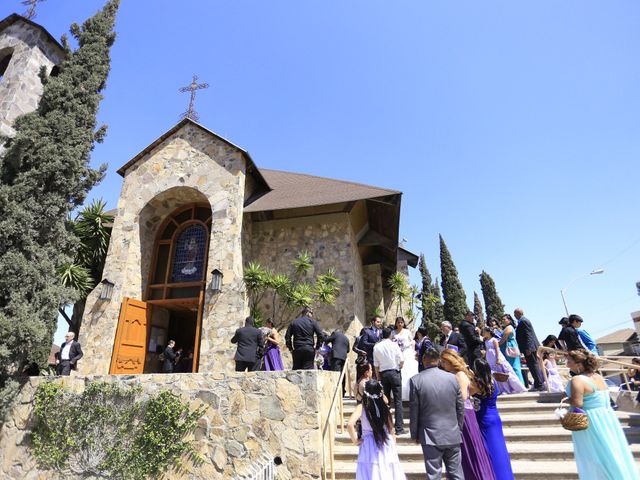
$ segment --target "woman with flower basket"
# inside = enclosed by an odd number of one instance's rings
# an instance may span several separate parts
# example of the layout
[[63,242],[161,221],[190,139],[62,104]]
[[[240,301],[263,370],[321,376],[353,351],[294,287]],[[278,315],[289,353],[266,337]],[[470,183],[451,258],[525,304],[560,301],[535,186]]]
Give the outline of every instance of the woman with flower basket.
[[602,377],[595,372],[598,367],[598,358],[583,348],[567,353],[567,367],[575,374],[567,386],[566,392],[571,406],[575,409],[563,418],[563,426],[571,430],[579,476],[580,480],[639,480],[638,471],[627,441],[616,415],[610,405],[609,391]]

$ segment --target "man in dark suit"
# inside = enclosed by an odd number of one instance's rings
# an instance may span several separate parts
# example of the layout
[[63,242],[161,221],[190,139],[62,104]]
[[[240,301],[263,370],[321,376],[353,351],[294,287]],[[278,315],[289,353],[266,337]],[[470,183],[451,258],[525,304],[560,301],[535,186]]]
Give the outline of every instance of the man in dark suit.
[[58,353],[56,353],[57,371],[57,375],[69,376],[71,369],[77,369],[77,361],[83,357],[83,354],[80,343],[74,340],[75,336],[75,332],[68,332],[65,336],[65,342],[63,342]]
[[446,468],[446,477],[450,480],[463,480],[464,476],[461,464],[461,432],[464,421],[464,403],[459,385],[454,375],[438,368],[439,352],[433,348],[426,348],[421,360],[425,369],[410,379],[410,434],[414,441],[421,444],[426,468],[427,480],[441,480],[443,460]]
[[472,366],[476,358],[480,358],[482,349],[484,344],[476,328],[474,321],[474,313],[468,310],[463,321],[459,325],[460,333],[463,337],[466,348],[466,354],[465,359],[468,365]]
[[465,359],[466,353],[466,346],[465,341],[461,334],[457,332],[452,331],[452,327],[451,323],[447,321],[443,321],[441,324],[441,330],[442,334],[439,341],[439,345],[444,348],[448,348],[450,345],[455,347],[458,353]]
[[524,311],[520,308],[515,308],[514,315],[517,320],[516,333],[516,340],[519,348],[525,357],[528,369],[534,381],[534,385],[532,390],[542,390],[543,386],[539,365],[537,353],[537,349],[540,345],[531,322],[524,316]]
[[163,362],[162,371],[164,373],[173,373],[174,369],[175,361],[176,363],[177,354],[174,350],[175,346],[175,340],[169,340],[168,344],[163,353],[164,358]]
[[367,328],[362,329],[360,336],[359,348],[365,351],[367,356],[367,361],[371,364],[373,364],[373,349],[376,343],[382,340],[382,319],[376,316],[371,319],[371,326]]
[[246,318],[245,326],[237,329],[231,340],[231,343],[237,344],[237,350],[234,358],[236,363],[235,371],[253,371],[257,370],[259,361],[258,349],[262,342],[262,334],[259,328],[256,329],[254,319],[250,316]]
[[330,363],[330,370],[339,372],[343,369],[350,347],[350,343],[348,338],[341,330],[335,330],[324,342],[328,344],[331,344],[332,348]]
[[[324,340],[324,335],[318,324],[313,318],[313,310],[309,307],[305,307],[302,312],[301,316],[292,321],[288,327],[285,335],[285,339],[287,347],[292,353],[294,370],[310,370],[314,368],[315,349],[319,349]],[[314,343],[314,333],[316,337],[316,341]]]

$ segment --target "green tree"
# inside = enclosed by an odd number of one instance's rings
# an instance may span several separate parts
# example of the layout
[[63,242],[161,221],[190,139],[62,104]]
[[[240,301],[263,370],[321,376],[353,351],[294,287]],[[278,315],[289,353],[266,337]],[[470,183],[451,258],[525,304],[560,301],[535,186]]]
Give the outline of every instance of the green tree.
[[[442,320],[442,307],[439,288],[436,293],[431,275],[428,269],[424,255],[421,253],[419,261],[419,271],[421,276],[420,307],[422,314],[422,325],[428,329],[430,338],[435,338],[439,331],[440,325],[439,325]],[[438,286],[436,281],[435,287]]]
[[43,84],[42,97],[35,111],[20,117],[14,122],[15,136],[5,142],[6,149],[0,159],[0,277],[0,410],[4,410],[17,388],[17,376],[27,361],[45,362],[50,350],[58,309],[75,292],[61,284],[57,271],[73,259],[78,243],[68,219],[70,212],[83,203],[88,192],[103,176],[106,166],[94,170],[90,165],[90,154],[95,144],[104,138],[106,127],[96,128],[96,115],[110,67],[110,49],[116,37],[113,29],[119,0],[109,0],[103,9],[81,25],[73,24],[70,30],[79,46],[73,51],[66,38],[61,39],[67,53],[56,77],[47,77],[43,67],[40,77]]
[[442,280],[441,284],[444,301],[444,314],[445,320],[449,321],[454,327],[463,319],[468,308],[466,302],[466,296],[459,280],[457,270],[446,245],[440,234],[440,256]]
[[59,311],[68,323],[70,329],[78,336],[86,303],[86,297],[96,286],[102,277],[106,257],[111,233],[110,225],[113,221],[114,217],[105,213],[106,203],[102,200],[94,200],[89,205],[84,207],[71,223],[71,227],[78,240],[78,244],[73,261],[64,265],[57,270],[63,285],[72,289],[74,296],[69,299],[69,303],[73,302],[73,312],[70,319],[62,306]]
[[406,276],[400,272],[396,272],[389,276],[387,281],[387,285],[391,293],[391,304],[395,304],[396,308],[395,317],[399,316],[403,314],[403,302],[408,302],[411,295],[411,290]]
[[504,316],[504,306],[497,292],[494,280],[492,278],[489,274],[484,271],[480,275],[480,281],[486,312],[486,318],[496,317],[499,321]]
[[484,313],[480,299],[477,293],[477,292],[474,291],[474,313],[476,317],[478,324],[479,327],[482,328],[485,326],[485,320]]

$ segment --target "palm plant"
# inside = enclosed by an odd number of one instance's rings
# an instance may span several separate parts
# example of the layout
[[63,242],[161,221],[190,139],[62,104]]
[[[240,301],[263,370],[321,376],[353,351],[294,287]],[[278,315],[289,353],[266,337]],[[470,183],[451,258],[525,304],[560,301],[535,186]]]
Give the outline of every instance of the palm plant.
[[410,296],[410,291],[406,276],[400,272],[395,272],[387,279],[387,285],[392,295],[392,303],[396,301],[396,317],[402,312],[403,301],[408,300]]
[[111,231],[111,227],[114,217],[105,213],[106,203],[101,198],[93,201],[79,212],[75,219],[69,219],[70,228],[77,239],[77,248],[72,262],[61,266],[57,271],[60,282],[72,292],[70,300],[73,300],[73,312],[70,319],[64,310],[64,304],[58,310],[68,323],[71,330],[78,335],[84,311],[87,296],[101,279],[107,254]]

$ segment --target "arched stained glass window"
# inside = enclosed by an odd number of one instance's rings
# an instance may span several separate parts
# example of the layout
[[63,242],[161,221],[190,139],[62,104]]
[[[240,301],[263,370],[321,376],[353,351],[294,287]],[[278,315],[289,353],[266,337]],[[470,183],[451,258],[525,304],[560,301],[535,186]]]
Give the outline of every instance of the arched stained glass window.
[[207,232],[206,228],[200,224],[194,224],[184,229],[179,235],[176,242],[172,267],[171,280],[172,283],[199,281],[203,278]]

